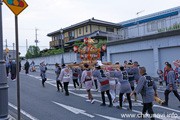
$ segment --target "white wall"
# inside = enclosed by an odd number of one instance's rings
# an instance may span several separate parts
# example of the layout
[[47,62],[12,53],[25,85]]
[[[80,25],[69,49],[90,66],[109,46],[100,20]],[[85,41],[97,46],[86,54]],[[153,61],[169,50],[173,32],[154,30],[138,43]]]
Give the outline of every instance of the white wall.
[[[50,69],[54,69],[54,64],[57,63],[61,64],[61,60],[62,56],[61,54],[56,54],[58,55],[53,55],[42,57],[35,58],[31,59],[28,59],[28,60],[30,64],[33,60],[35,63],[35,65],[40,65],[41,62],[44,61],[46,65],[47,64],[48,64],[48,68]],[[70,64],[74,62],[77,62],[77,53],[71,52],[67,52],[69,53],[64,53],[64,60],[65,64]],[[25,63],[25,60],[24,60],[22,61],[21,62],[22,67]]]

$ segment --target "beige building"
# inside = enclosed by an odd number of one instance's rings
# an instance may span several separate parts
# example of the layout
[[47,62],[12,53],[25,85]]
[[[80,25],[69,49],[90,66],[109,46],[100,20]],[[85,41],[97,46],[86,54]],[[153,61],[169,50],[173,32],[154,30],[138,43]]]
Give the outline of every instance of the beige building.
[[90,38],[88,37],[94,38],[98,40],[107,40],[107,36],[110,35],[117,35],[117,32],[120,27],[121,29],[121,26],[116,24],[117,23],[105,22],[107,21],[98,20],[93,18],[70,26],[62,29],[63,31],[62,35],[60,31],[61,30],[58,30],[54,32],[48,34],[47,36],[51,37],[52,39],[52,41],[50,41],[50,48],[60,48],[61,44],[61,37],[64,41],[65,45],[64,45],[66,50],[68,49],[72,49],[74,42],[78,40],[83,40],[85,38]]

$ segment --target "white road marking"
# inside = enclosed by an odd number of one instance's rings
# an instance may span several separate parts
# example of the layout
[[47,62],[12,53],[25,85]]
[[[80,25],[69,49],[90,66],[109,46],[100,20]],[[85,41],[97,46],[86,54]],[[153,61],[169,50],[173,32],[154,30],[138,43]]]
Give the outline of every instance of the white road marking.
[[[32,120],[38,120],[38,119],[28,113],[21,109],[21,113],[25,115],[27,117]],[[14,105],[10,103],[8,103],[8,105],[16,110],[17,110],[17,107]]]
[[92,115],[85,112],[87,111],[76,108],[66,105],[58,103],[59,102],[52,101],[53,103],[58,105],[74,113],[75,114],[81,114],[91,118],[92,118],[96,117]]
[[[88,94],[78,94],[78,96],[80,96],[84,98],[88,98]],[[93,97],[101,97],[101,95],[99,94],[94,94]],[[70,89],[69,88],[69,90],[70,90]]]
[[9,120],[17,120],[15,118],[10,115],[9,116]]
[[[164,109],[176,112],[180,113],[180,111],[175,109],[170,108],[158,105],[152,105],[155,107],[163,108]],[[142,103],[142,101],[138,100],[136,101]]]
[[33,78],[39,79],[42,77],[35,77]]
[[172,111],[180,113],[180,111],[178,110],[177,110],[170,108],[158,105],[154,105],[154,107],[158,107],[161,108]]
[[94,114],[100,117],[102,117],[109,120],[123,120],[121,119],[112,117],[103,115],[98,114]]
[[[138,106],[144,106],[140,103],[132,103],[132,105],[133,107]],[[129,106],[129,104],[127,103],[123,103],[123,106]]]
[[161,92],[163,93],[165,92],[161,90],[157,90],[157,92]]

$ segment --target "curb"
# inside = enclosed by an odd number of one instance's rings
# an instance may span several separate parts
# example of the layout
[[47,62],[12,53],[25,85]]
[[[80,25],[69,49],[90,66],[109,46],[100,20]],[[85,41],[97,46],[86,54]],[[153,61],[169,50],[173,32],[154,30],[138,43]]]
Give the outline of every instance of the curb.
[[15,118],[10,115],[9,114],[9,119],[7,120],[17,120]]

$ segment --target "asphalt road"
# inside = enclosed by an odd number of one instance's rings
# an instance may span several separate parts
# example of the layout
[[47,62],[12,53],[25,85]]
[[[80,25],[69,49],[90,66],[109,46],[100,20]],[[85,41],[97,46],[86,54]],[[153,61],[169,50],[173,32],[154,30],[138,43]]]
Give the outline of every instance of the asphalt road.
[[[87,94],[84,88],[80,90],[73,89],[72,80],[69,86],[70,96],[65,96],[63,92],[57,92],[56,86],[55,75],[53,71],[47,71],[47,81],[44,88],[41,84],[40,72],[31,72],[26,76],[23,70],[20,74],[21,100],[21,114],[22,120],[67,120],[107,120],[105,119],[114,120],[123,120],[125,119],[130,120],[134,120],[139,119],[137,114],[140,114],[142,110],[142,104],[141,106],[142,101],[140,95],[138,95],[139,100],[136,102],[133,100],[133,109],[131,112],[125,109],[128,108],[128,102],[123,103],[123,109],[118,109],[115,107],[119,103],[115,103],[113,107],[109,109],[108,105],[104,107],[100,106],[101,102],[101,97],[100,92],[98,92],[93,89],[92,92],[93,96],[95,99],[95,103],[93,104],[86,102]],[[172,92],[169,96],[170,100],[169,101],[169,107],[164,107],[154,102],[154,106],[153,108],[155,113],[161,115],[161,117],[157,117],[157,119],[164,120],[180,120],[180,108],[177,108],[180,104]],[[9,90],[9,112],[13,117],[17,118],[17,100],[16,81],[12,81],[8,78]],[[164,99],[164,90],[158,90],[158,96]],[[165,114],[173,114],[177,117],[170,117]],[[106,98],[107,105],[109,104],[107,97]],[[126,117],[123,115],[127,115]]]

